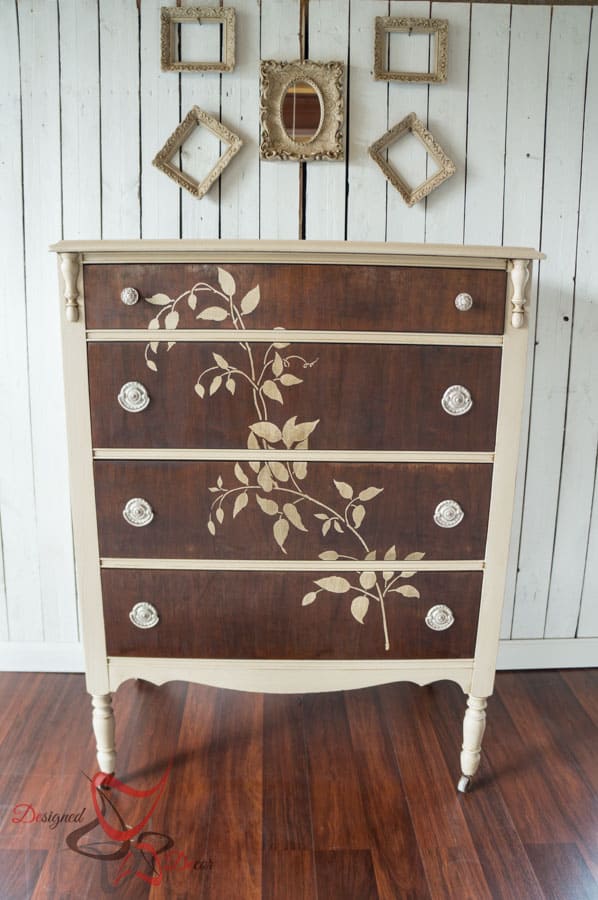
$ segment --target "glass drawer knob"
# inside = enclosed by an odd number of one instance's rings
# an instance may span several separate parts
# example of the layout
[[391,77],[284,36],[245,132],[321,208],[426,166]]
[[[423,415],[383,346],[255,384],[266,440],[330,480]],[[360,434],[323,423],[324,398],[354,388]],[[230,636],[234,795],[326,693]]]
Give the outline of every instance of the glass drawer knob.
[[451,627],[454,623],[454,616],[451,610],[448,606],[440,604],[430,608],[425,618],[425,622],[428,627],[435,631],[442,631]]
[[159,616],[155,607],[151,604],[147,602],[140,602],[135,604],[129,613],[130,621],[137,627],[141,629],[148,629],[156,626],[159,621]]
[[468,413],[472,407],[473,403],[471,395],[468,389],[461,385],[452,385],[446,389],[442,397],[441,404],[444,411],[448,414],[454,416],[460,416]]
[[154,519],[154,513],[149,503],[144,498],[132,498],[126,504],[123,510],[123,516],[128,524],[137,527],[142,527],[148,525]]
[[473,305],[473,299],[471,295],[467,293],[459,293],[455,298],[454,303],[457,310],[462,311],[467,311],[471,309]]
[[130,306],[135,305],[139,300],[139,292],[135,288],[131,287],[126,287],[121,291],[120,298],[123,304]]
[[453,528],[460,524],[464,517],[464,513],[458,502],[452,499],[448,499],[440,502],[437,506],[434,512],[434,521],[439,527],[446,528]]
[[129,412],[137,413],[146,409],[150,401],[149,395],[144,385],[138,382],[127,382],[121,388],[117,399],[122,408]]

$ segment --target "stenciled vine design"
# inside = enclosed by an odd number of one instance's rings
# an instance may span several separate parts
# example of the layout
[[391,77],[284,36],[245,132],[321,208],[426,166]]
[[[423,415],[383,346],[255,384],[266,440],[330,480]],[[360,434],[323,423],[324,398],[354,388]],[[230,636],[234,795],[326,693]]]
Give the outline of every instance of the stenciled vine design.
[[[248,461],[245,468],[237,461],[234,466],[235,486],[226,486],[221,475],[209,490],[213,495],[207,527],[212,536],[223,525],[229,508],[233,519],[249,506],[251,496],[263,514],[272,518],[273,539],[283,553],[291,529],[307,533],[314,517],[324,537],[336,533],[353,535],[358,556],[349,556],[330,549],[319,553],[320,560],[339,561],[397,561],[396,545],[391,545],[379,558],[377,550],[370,547],[360,531],[368,511],[368,506],[384,489],[370,485],[359,489],[346,482],[332,479],[340,499],[337,508],[310,494],[305,485],[309,469],[306,461]],[[310,369],[319,362],[288,351],[292,344],[282,340],[285,330],[281,328],[281,340],[267,346],[260,364],[254,349],[247,341],[238,341],[247,358],[247,368],[230,364],[222,354],[212,352],[214,363],[199,374],[193,389],[201,399],[214,396],[223,386],[234,396],[238,384],[250,388],[257,418],[248,428],[247,448],[251,450],[305,451],[320,420],[298,422],[296,416],[288,417],[281,426],[270,420],[269,402],[285,405],[284,391],[304,382],[296,373]],[[244,319],[256,309],[260,301],[260,289],[258,284],[236,302],[236,281],[227,270],[218,267],[218,288],[201,281],[175,299],[159,293],[145,300],[159,309],[147,327],[150,331],[175,330],[180,323],[180,307],[186,305],[200,321],[221,323],[229,320],[238,332],[246,330]],[[358,571],[344,575],[335,574],[315,580],[314,587],[302,599],[303,607],[314,603],[322,593],[351,596],[350,613],[362,626],[371,604],[379,604],[386,651],[391,649],[385,605],[392,594],[418,599],[420,595],[415,585],[403,583],[418,573],[413,570],[393,571]],[[145,347],[145,364],[154,372],[158,371],[157,361],[160,342],[157,335]],[[213,304],[198,310],[198,297],[204,293]],[[426,555],[421,552],[413,552],[403,558],[415,563]],[[165,349],[169,351],[176,342],[169,340]]]

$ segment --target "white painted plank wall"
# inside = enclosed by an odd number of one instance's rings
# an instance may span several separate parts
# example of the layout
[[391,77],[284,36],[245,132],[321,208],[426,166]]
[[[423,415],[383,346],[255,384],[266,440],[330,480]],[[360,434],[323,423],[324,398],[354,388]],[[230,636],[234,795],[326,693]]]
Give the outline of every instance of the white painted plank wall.
[[[598,29],[592,9],[387,0],[310,0],[308,41],[311,59],[346,59],[346,161],[305,166],[305,237],[312,238],[492,243],[540,245],[549,257],[540,272],[538,313],[530,318],[530,332],[537,342],[529,367],[529,439],[522,451],[501,653],[504,666],[598,663],[598,492],[595,487],[598,434],[598,306],[596,257],[598,189]],[[160,73],[158,0],[124,4],[118,0],[44,0],[36,5],[0,3],[0,83],[0,238],[3,248],[0,325],[6,335],[0,387],[0,668],[80,668],[67,480],[54,261],[46,246],[59,237],[298,237],[301,173],[297,164],[259,162],[259,58],[296,59],[300,55],[298,0],[237,0],[237,66],[233,74]],[[194,103],[220,118],[243,137],[245,145],[207,197],[198,203],[151,165],[152,157]],[[373,17],[401,13],[449,19],[449,78],[443,86],[373,82]],[[456,162],[458,172],[422,204],[409,211],[368,156],[368,145],[410,111],[417,111]],[[426,54],[414,41],[414,61]]]

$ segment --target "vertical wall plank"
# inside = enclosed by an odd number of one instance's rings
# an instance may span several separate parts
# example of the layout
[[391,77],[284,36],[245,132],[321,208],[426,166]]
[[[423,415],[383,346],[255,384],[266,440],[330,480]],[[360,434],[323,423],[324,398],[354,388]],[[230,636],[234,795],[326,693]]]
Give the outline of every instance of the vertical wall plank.
[[349,188],[347,208],[347,239],[384,241],[386,237],[387,182],[382,172],[369,156],[368,147],[388,129],[387,103],[388,85],[384,82],[374,82],[372,73],[373,67],[374,16],[387,16],[389,7],[387,0],[372,0],[366,4],[358,0],[350,0],[350,71],[349,94],[349,139],[347,147],[349,170]]
[[[423,200],[409,208],[393,185],[387,185],[387,216],[386,239],[392,241],[423,242],[425,238],[425,220],[426,204]],[[427,127],[429,87],[426,83],[403,83],[390,81],[388,85],[388,129],[413,111]],[[413,135],[408,134],[388,150],[389,162],[403,174],[412,189],[427,179],[428,158],[423,147]],[[408,45],[399,59],[403,70],[425,71],[428,67],[430,40],[421,35],[402,40],[402,46]],[[408,3],[401,0],[391,0],[389,11],[391,16],[429,17],[430,3],[425,0],[414,0]]]
[[[551,14],[550,7],[513,5],[512,12],[509,69],[504,205],[503,244],[514,246],[540,246],[543,181],[547,77]],[[538,295],[538,265],[534,269],[534,288],[528,315],[529,344],[517,481],[503,616],[502,638],[510,638],[516,584],[528,444],[528,430],[534,351],[534,341]]]
[[500,244],[502,235],[503,188],[504,178],[504,143],[506,112],[510,7],[506,5],[481,6],[474,3],[471,15],[471,41],[469,79],[465,222],[464,243],[483,244]]
[[[43,638],[47,641],[72,641],[76,639],[77,626],[69,501],[63,391],[61,376],[59,322],[55,300],[48,287],[56,284],[56,260],[48,251],[48,244],[61,236],[61,194],[58,19],[56,3],[19,4],[19,22],[21,42],[21,69],[26,293],[34,485],[37,517],[31,522],[27,540],[36,544],[42,588]],[[40,633],[38,597],[23,598],[23,605],[11,620],[11,640],[30,640]]]
[[548,95],[545,178],[542,230],[542,249],[549,258],[542,264],[537,324],[527,475],[524,503],[523,527],[512,634],[514,638],[542,637],[544,631],[556,521],[569,363],[577,230],[584,100],[590,14],[589,8],[568,9],[560,7],[553,9]]
[[425,241],[436,243],[461,243],[463,239],[464,223],[466,147],[470,16],[470,5],[466,3],[447,3],[432,3],[432,17],[449,20],[449,39],[448,78],[446,83],[431,88],[429,94],[429,127],[456,166],[456,173],[426,199]]
[[[598,80],[598,28],[595,11],[593,17],[585,110],[583,151],[574,311],[564,450],[559,496],[557,524],[545,637],[575,637],[584,583],[584,566],[592,508],[592,486],[595,474],[598,439],[598,287],[598,258],[596,251],[598,240]],[[585,635],[598,635],[598,582],[594,573],[598,566],[598,554],[594,545],[587,557],[588,566],[579,631]]]
[[140,6],[140,64],[141,166],[142,226],[140,235],[144,238],[175,238],[180,236],[180,190],[175,182],[152,165],[153,158],[179,123],[179,75],[171,72],[162,73],[160,67],[160,8],[163,4],[162,0],[143,0]]
[[123,3],[119,0],[100,0],[101,129],[102,199],[103,238],[134,238],[140,236],[140,174],[139,141],[139,44],[138,11],[135,3]]
[[[342,160],[310,164],[306,165],[305,238],[310,239],[344,240],[345,231],[346,191],[346,162]],[[344,0],[311,0],[309,7],[309,58],[318,61],[341,61],[345,67],[343,82],[345,96],[347,89],[347,67],[349,16],[349,4]],[[343,131],[346,140],[347,121],[345,104],[345,120]]]
[[237,29],[236,66],[233,72],[222,77],[222,120],[243,139],[244,145],[225,171],[221,181],[220,215],[221,219],[221,237],[255,239],[259,237],[259,97],[260,19],[255,0],[235,0]]
[[[296,239],[299,235],[299,164],[293,162],[269,161],[260,161],[260,238]],[[300,58],[299,29],[299,0],[263,0],[261,7],[261,58],[292,61]]]
[[61,56],[60,93],[62,138],[63,200],[63,232],[71,238],[97,239],[101,237],[101,200],[99,67],[98,0],[60,0],[60,50]]
[[3,36],[4,49],[0,57],[0,82],[2,89],[0,108],[0,241],[4,250],[0,276],[0,332],[11,337],[3,342],[3,357],[0,369],[0,420],[2,424],[2,438],[0,442],[0,538],[2,542],[3,570],[0,591],[0,640],[8,640],[13,630],[23,635],[29,620],[35,640],[42,637],[39,570],[36,539],[32,539],[32,525],[36,518],[32,476],[33,468],[29,411],[29,376],[27,360],[27,329],[24,273],[19,52],[16,5],[0,3],[0,32]]

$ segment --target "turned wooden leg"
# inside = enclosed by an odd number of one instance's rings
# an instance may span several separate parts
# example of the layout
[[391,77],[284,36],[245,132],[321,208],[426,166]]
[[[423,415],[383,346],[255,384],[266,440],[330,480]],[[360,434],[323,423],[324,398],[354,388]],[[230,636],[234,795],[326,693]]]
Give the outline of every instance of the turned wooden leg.
[[487,702],[485,698],[469,695],[463,725],[463,744],[460,758],[462,775],[458,783],[458,791],[466,792],[471,779],[478,769],[480,759],[481,745],[486,723],[486,710]]
[[100,771],[109,774],[113,774],[115,770],[115,725],[111,694],[93,694],[92,699],[92,721],[97,747],[97,758]]

